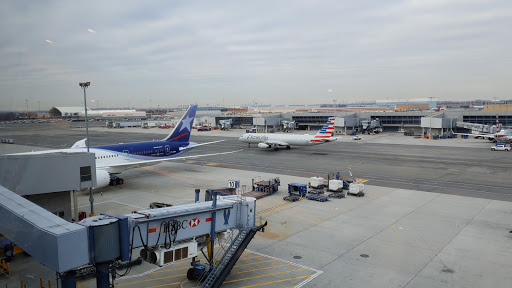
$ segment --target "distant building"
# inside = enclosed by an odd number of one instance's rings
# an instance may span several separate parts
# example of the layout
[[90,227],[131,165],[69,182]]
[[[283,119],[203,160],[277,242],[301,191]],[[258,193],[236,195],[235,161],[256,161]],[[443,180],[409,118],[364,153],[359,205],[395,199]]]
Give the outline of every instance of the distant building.
[[512,104],[490,104],[484,106],[483,111],[497,112],[502,111],[512,111]]
[[426,108],[429,109],[436,108],[437,106],[437,98],[419,98],[415,99],[400,99],[380,100],[376,100],[375,104],[378,106],[382,106],[397,109],[397,105],[405,105],[424,104],[428,104],[430,108]]
[[413,103],[410,103],[406,104],[396,104],[396,106],[395,110],[398,111],[405,111],[424,110],[429,110],[430,108],[428,103],[423,104]]
[[[132,119],[142,119],[146,118],[146,111],[140,110],[91,110],[89,107],[87,110],[88,117],[92,119],[94,118],[107,119],[125,119],[123,118]],[[54,107],[49,110],[49,116],[53,117],[76,118],[85,117],[84,107]]]

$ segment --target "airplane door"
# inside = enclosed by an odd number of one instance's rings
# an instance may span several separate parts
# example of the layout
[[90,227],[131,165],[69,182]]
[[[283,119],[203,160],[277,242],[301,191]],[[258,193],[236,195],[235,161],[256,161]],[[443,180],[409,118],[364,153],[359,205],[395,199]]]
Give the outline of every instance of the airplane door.
[[129,159],[129,150],[123,150],[123,151],[125,158],[125,159]]
[[166,145],[165,148],[165,155],[170,155],[171,154],[170,150],[170,146],[168,145]]

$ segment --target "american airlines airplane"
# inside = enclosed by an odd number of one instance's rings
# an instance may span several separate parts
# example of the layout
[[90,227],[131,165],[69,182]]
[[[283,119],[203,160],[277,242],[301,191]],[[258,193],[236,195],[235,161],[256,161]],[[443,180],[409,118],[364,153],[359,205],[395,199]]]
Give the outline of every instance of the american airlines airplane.
[[497,129],[496,133],[492,134],[467,134],[457,133],[455,134],[461,135],[465,135],[478,137],[482,137],[486,138],[490,141],[497,142],[512,142],[512,129],[502,129],[502,128],[499,123],[498,115],[496,115],[496,125]]
[[335,141],[339,138],[333,137],[334,124],[335,118],[330,118],[321,130],[315,135],[307,135],[309,134],[299,135],[276,134],[270,133],[249,133],[242,135],[239,139],[241,142],[248,143],[248,145],[257,143],[257,147],[262,149],[273,148],[277,151],[280,146],[290,150],[290,146],[311,146]]
[[[95,154],[96,162],[96,170],[97,186],[93,188],[99,188],[107,186],[111,183],[114,185],[123,184],[124,180],[114,175],[129,169],[157,164],[165,161],[189,158],[194,158],[232,153],[237,151],[199,155],[177,157],[193,148],[222,141],[216,141],[200,144],[189,142],[190,134],[197,109],[197,105],[192,105],[183,116],[179,123],[165,139],[157,141],[136,142],[97,146],[90,147],[90,152]],[[87,152],[86,143],[86,139],[82,139],[74,144],[71,148],[33,152],[11,154],[11,155],[30,154],[38,154],[60,152],[68,153],[83,152]]]

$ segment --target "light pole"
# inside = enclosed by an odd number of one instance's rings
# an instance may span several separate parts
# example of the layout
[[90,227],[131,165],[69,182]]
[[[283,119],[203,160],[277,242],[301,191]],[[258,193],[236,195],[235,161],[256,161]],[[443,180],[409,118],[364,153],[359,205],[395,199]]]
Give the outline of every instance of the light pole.
[[432,106],[433,98],[432,96],[428,97],[430,98],[429,108],[431,111],[429,119],[430,120],[429,129],[429,136],[432,136],[431,129],[432,127],[431,122],[433,114],[433,110],[431,109],[434,109],[430,106]]
[[[84,109],[85,113],[86,131],[86,142],[87,152],[89,152],[89,142],[88,125],[87,108],[86,93],[86,89],[90,86],[90,82],[83,82],[79,83],[79,84],[82,89],[83,89],[84,93]],[[89,192],[90,198],[89,197],[91,213],[90,214],[91,216],[95,216],[94,209],[93,205],[94,201],[92,190],[92,188],[89,188]]]

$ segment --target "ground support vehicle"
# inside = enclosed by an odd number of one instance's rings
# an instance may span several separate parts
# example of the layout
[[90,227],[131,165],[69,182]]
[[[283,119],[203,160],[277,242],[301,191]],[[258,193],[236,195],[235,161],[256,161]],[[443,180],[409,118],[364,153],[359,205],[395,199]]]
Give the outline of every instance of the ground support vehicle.
[[301,198],[301,196],[295,194],[291,194],[282,198],[284,199],[282,200],[289,201],[293,201],[291,202],[299,201]]
[[308,187],[311,188],[319,189],[323,188],[327,186],[326,184],[327,184],[324,178],[320,177],[311,177],[309,183],[308,182]]
[[288,196],[283,197],[283,200],[289,201],[293,201],[294,202],[299,200],[305,196],[306,196],[307,192],[307,185],[305,184],[295,183],[291,183],[289,184],[288,185]]
[[360,183],[351,183],[349,187],[349,192],[348,190],[347,194],[356,196],[357,197],[361,197],[365,195],[364,190],[365,192],[365,188],[364,184]]
[[114,186],[118,185],[122,185],[124,184],[124,180],[121,178],[115,175],[111,175],[110,178],[109,185]]
[[335,192],[328,195],[329,198],[335,198],[339,199],[344,198],[346,197],[345,192]]
[[316,195],[320,194],[324,194],[326,192],[322,189],[312,189],[311,191],[310,189],[308,193],[312,194],[316,194]]
[[510,151],[511,148],[506,146],[506,143],[496,143],[496,146],[491,147],[491,150],[494,151]]
[[279,177],[275,177],[268,180],[264,180],[256,181],[256,179],[252,179],[252,191],[247,192],[242,194],[245,196],[248,197],[253,197],[257,199],[271,195],[278,191],[280,185],[280,181]]
[[344,186],[344,181],[342,180],[336,180],[334,179],[329,181],[328,191],[340,192],[343,190]]
[[305,184],[295,183],[291,183],[289,184],[288,185],[288,193],[291,194],[296,194],[302,197],[306,195],[307,193],[307,185]]
[[317,201],[324,202],[329,200],[329,197],[320,195],[309,195],[305,197],[309,200],[313,200]]

